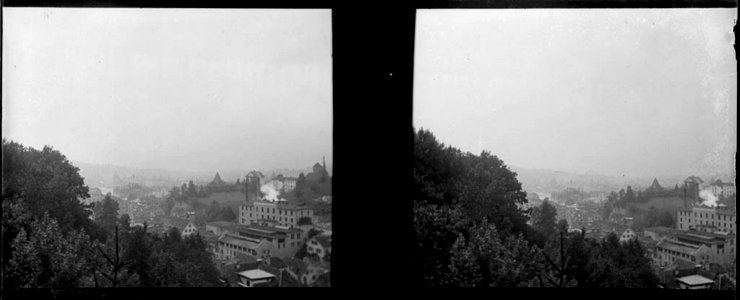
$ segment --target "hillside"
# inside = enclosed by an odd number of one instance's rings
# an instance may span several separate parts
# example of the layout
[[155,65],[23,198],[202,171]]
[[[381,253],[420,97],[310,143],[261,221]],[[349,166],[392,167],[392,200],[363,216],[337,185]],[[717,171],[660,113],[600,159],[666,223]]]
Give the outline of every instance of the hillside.
[[205,198],[194,198],[193,207],[208,207],[214,200],[222,207],[227,206],[231,207],[237,211],[240,205],[244,205],[246,202],[246,195],[242,192],[237,191],[235,192],[216,192]]
[[[522,184],[524,190],[534,192],[545,192],[550,193],[564,190],[566,188],[581,188],[586,192],[591,191],[606,192],[617,191],[629,185],[634,189],[639,190],[649,187],[655,177],[658,179],[661,185],[667,188],[671,188],[676,184],[682,184],[685,179],[692,174],[663,176],[659,175],[655,176],[630,176],[628,175],[618,176],[598,174],[579,174],[553,170],[536,169],[532,169],[515,166],[511,166],[512,170],[517,173],[517,178]],[[734,178],[728,175],[719,175],[693,174],[702,178],[707,182],[717,179]]]
[[677,211],[684,207],[684,200],[680,197],[657,197],[649,199],[646,203],[634,203],[634,205],[642,211],[647,211],[652,205],[660,211],[667,211],[675,216]]

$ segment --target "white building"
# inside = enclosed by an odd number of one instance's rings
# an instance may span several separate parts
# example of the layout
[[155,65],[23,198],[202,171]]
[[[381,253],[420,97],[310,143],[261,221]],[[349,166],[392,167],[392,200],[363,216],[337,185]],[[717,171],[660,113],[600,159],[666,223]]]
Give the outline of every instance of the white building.
[[275,280],[276,276],[260,269],[254,269],[252,270],[244,271],[238,273],[239,283],[238,281],[239,286],[244,287],[255,287],[266,286],[270,284]]
[[678,284],[680,289],[709,289],[714,283],[714,281],[699,275],[692,275],[683,277],[675,279],[677,284]]
[[712,207],[701,206],[697,207],[694,207],[688,210],[678,210],[678,230],[690,230],[713,229],[712,231],[722,231],[734,234],[736,231],[736,214],[734,210],[720,207]]
[[184,237],[189,236],[198,232],[197,228],[194,224],[193,222],[189,222],[182,232],[182,237]]
[[313,224],[314,220],[313,210],[307,207],[298,207],[290,204],[286,201],[278,201],[274,202],[268,201],[255,201],[247,205],[240,206],[239,223],[244,225],[255,224],[267,224],[294,227],[298,227],[302,225]]
[[620,237],[620,243],[624,243],[629,241],[632,240],[636,239],[636,234],[632,229],[628,228],[622,233],[622,234]]
[[314,254],[318,255],[322,259],[331,252],[331,236],[321,235],[317,235],[310,239],[307,244],[307,252],[310,254]]
[[718,196],[728,197],[736,194],[736,190],[735,185],[730,182],[723,182],[718,179],[706,187],[715,195]]

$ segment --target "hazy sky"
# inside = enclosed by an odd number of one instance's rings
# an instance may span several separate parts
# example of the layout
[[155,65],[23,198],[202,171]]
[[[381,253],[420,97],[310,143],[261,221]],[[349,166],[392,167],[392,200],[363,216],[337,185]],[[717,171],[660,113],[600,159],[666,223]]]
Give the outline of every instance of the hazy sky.
[[185,170],[219,170],[277,168],[306,168],[325,157],[329,163],[332,157],[332,43],[330,10],[77,9],[62,8],[4,8],[3,28],[2,136],[38,148],[50,144],[72,160],[140,167]]
[[512,10],[420,10],[417,14],[415,52],[414,99],[414,126],[430,129],[442,142],[476,153],[486,148],[510,165],[584,173],[597,173],[613,175],[711,174],[733,172],[737,138],[737,68],[733,46],[736,9],[708,9]]

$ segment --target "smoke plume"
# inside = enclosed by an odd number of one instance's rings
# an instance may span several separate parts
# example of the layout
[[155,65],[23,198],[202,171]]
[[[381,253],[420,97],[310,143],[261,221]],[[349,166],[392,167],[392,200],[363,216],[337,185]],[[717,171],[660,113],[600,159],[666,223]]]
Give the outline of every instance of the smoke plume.
[[260,189],[261,191],[264,195],[263,199],[265,200],[272,201],[278,201],[279,192],[275,190],[272,186],[268,184],[263,184]]
[[717,206],[717,203],[718,199],[709,189],[705,189],[705,190],[700,191],[699,196],[704,200],[701,204],[709,207],[713,207]]

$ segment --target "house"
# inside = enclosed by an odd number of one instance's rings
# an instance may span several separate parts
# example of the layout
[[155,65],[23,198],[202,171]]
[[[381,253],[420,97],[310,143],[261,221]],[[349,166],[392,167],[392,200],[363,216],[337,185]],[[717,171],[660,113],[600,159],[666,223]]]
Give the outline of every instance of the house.
[[630,228],[627,228],[621,235],[619,241],[620,239],[620,243],[624,243],[629,241],[632,240],[636,239],[636,235],[634,231]]
[[692,275],[683,277],[675,279],[677,284],[678,284],[680,289],[709,289],[714,283],[714,281],[699,275]]
[[[307,263],[306,272],[300,275],[300,280],[304,285],[309,286],[313,285],[322,275],[329,272],[329,271],[325,266],[309,262]],[[308,260],[308,258],[304,258],[304,261]]]
[[321,235],[317,235],[310,239],[307,244],[307,252],[310,254],[315,254],[321,258],[324,258],[331,253],[331,236]]
[[182,236],[184,237],[189,236],[198,232],[198,230],[194,223],[192,222],[188,222],[188,223],[182,231]]
[[179,230],[182,230],[191,222],[186,219],[175,217],[166,217],[168,218],[164,218],[163,222],[164,224],[163,228],[165,232],[171,228],[175,228]]
[[242,287],[261,287],[268,286],[276,280],[276,276],[260,269],[252,269],[254,270],[243,271],[238,273],[239,280],[238,285]]

